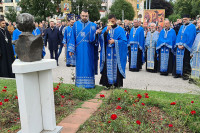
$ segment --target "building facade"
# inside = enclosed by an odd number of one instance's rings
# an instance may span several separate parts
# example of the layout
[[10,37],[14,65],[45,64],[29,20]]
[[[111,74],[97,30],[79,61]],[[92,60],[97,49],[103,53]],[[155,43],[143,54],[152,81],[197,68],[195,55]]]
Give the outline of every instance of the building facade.
[[17,12],[21,11],[21,8],[16,4],[21,0],[0,0],[0,13],[1,17],[5,16],[5,13],[9,10],[7,9],[12,8],[16,9]]
[[[135,14],[135,18],[141,18],[139,19],[143,20],[144,8],[144,1],[146,0],[125,0],[130,3],[131,3],[133,8],[134,8]],[[105,17],[107,15],[105,14],[109,14],[110,11],[109,10],[112,5],[115,1],[116,0],[102,0],[102,6],[101,4],[102,9],[100,10],[101,18]]]

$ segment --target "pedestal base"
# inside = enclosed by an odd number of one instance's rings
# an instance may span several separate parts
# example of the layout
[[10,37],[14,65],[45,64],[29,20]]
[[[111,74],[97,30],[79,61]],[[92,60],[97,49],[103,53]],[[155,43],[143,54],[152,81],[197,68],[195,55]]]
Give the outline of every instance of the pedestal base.
[[53,88],[52,69],[57,67],[56,62],[55,60],[43,60],[35,62],[22,62],[19,60],[15,60],[15,61],[12,66],[13,66],[13,72],[15,73],[16,77],[17,88],[18,98],[20,117],[21,125],[21,129],[19,133],[60,133],[62,128],[63,127],[57,127],[56,124],[55,110],[54,97]]
[[[63,127],[59,126],[57,126],[55,130],[51,131],[43,131],[40,133],[61,133]],[[16,133],[23,133],[20,131],[18,132]]]

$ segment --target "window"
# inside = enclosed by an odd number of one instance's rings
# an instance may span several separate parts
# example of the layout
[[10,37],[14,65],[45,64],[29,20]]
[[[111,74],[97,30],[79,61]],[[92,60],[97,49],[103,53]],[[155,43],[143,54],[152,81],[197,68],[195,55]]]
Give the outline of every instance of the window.
[[0,12],[3,12],[3,7],[0,7]]
[[10,7],[11,8],[15,8],[12,6],[5,6],[5,11],[8,11]]
[[12,0],[4,0],[4,3],[12,3],[14,1]]
[[15,0],[16,4],[17,3],[21,0]]
[[21,8],[17,6],[16,9],[17,12],[20,12],[21,10]]

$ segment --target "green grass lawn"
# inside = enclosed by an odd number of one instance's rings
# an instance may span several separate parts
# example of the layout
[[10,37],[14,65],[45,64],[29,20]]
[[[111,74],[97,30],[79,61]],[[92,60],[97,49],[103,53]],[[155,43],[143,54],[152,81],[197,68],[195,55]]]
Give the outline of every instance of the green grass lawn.
[[[83,102],[90,99],[94,98],[103,88],[103,87],[98,86],[94,89],[89,90],[75,87],[74,85],[65,84],[61,83],[59,86],[58,83],[54,83],[54,88],[52,88],[52,92],[54,90],[56,117],[57,123],[59,123],[64,118],[73,112],[76,108],[80,107]],[[17,132],[20,128],[20,121],[18,107],[18,101],[16,97],[17,96],[16,85],[16,81],[14,80],[8,80],[0,79],[0,100],[3,104],[4,105],[0,105],[0,115],[1,113],[0,122],[0,133]],[[3,87],[7,85],[6,92],[1,91],[5,88]],[[8,102],[3,101],[6,99],[10,99],[9,100]]]
[[[127,92],[124,92],[124,88],[123,90],[115,89],[108,99],[104,99],[104,103],[102,105],[94,115],[84,124],[79,129],[78,133],[92,133],[96,132],[101,133],[114,133],[112,132],[121,133],[142,133],[140,132],[149,133],[158,132],[163,133],[167,133],[178,132],[182,133],[185,132],[189,133],[196,132],[196,133],[200,132],[200,95],[182,94],[172,93],[152,91],[130,90],[127,89]],[[111,117],[112,113],[117,115],[117,119],[113,120]],[[140,100],[137,96],[139,93],[143,96]],[[145,98],[144,93],[148,93],[149,98]],[[196,111],[196,114],[192,115],[190,111]],[[117,106],[119,106],[123,109],[116,109]],[[177,103],[174,105],[169,105],[173,102]],[[171,123],[174,127],[169,127]],[[191,103],[192,100],[195,103]],[[138,124],[135,122],[138,121]]]

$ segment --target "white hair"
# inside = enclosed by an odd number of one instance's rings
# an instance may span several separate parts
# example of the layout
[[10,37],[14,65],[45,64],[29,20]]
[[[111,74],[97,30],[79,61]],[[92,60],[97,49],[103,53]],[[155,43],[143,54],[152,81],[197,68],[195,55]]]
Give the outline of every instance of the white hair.
[[150,26],[153,24],[156,28],[156,25],[153,21],[151,24],[150,22]]

